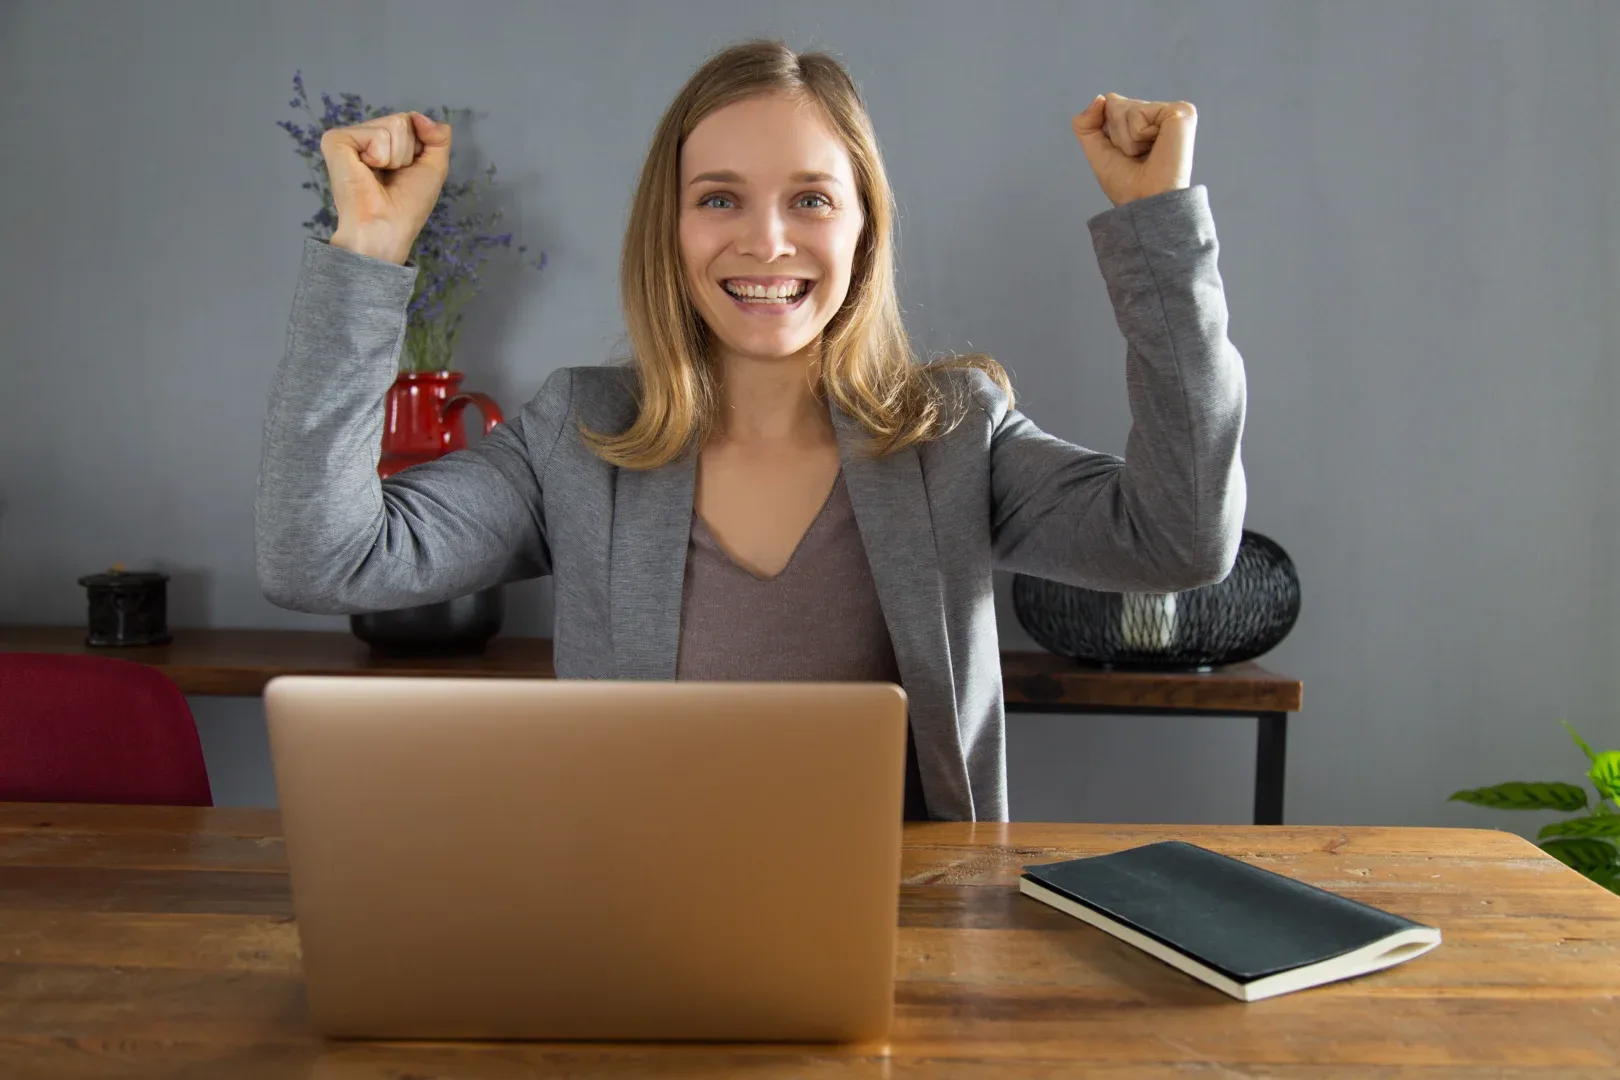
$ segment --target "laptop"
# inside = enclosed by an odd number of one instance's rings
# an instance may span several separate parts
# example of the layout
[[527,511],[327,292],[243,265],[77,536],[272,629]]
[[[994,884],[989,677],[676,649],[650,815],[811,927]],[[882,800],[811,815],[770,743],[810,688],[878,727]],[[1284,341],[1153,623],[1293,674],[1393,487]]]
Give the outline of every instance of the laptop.
[[730,683],[284,675],[265,687],[268,729],[311,1015],[321,1034],[336,1038],[861,1041],[885,1037],[892,1019],[906,726],[906,694],[889,683]]

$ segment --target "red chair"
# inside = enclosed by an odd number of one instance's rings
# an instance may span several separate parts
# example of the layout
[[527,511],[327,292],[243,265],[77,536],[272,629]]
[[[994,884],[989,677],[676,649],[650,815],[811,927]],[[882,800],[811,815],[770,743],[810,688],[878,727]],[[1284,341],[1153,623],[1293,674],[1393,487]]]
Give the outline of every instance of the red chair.
[[104,656],[0,653],[0,801],[33,801],[212,806],[212,796],[195,721],[179,688],[160,671],[139,663]]

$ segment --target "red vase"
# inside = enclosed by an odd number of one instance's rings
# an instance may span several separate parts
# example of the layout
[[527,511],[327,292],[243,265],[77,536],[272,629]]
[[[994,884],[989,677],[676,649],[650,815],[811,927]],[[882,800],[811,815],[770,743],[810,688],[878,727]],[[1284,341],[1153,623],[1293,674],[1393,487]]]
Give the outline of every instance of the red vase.
[[467,446],[462,420],[462,413],[468,405],[475,405],[483,416],[483,431],[485,435],[505,419],[498,405],[487,394],[458,391],[464,376],[460,371],[441,372],[403,372],[398,375],[385,400],[385,418],[378,472],[381,477],[387,477],[408,467],[437,458]]

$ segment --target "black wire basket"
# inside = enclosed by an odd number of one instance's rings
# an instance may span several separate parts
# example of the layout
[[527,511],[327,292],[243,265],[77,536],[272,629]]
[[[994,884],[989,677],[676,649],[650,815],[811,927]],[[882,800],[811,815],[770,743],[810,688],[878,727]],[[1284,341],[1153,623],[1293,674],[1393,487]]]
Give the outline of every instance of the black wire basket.
[[1279,645],[1296,623],[1300,606],[1300,582],[1290,557],[1275,541],[1245,529],[1232,572],[1219,583],[1179,593],[1147,594],[1096,591],[1020,574],[1013,579],[1013,605],[1019,622],[1034,641],[1050,652],[1085,663],[1112,668],[1146,670],[1205,670],[1258,657]]

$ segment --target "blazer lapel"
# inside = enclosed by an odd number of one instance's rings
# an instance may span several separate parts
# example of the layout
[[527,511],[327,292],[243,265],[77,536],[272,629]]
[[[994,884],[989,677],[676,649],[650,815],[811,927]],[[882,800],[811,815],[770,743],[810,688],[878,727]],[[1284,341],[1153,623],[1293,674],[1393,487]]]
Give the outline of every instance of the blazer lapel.
[[831,408],[847,487],[908,700],[921,776],[932,816],[946,817],[946,808],[971,807],[972,798],[957,721],[951,655],[945,619],[945,607],[930,507],[918,452],[911,447],[875,461],[867,455],[868,435],[858,422],[835,405]]
[[615,489],[610,571],[610,613],[616,677],[623,679],[675,679],[683,588],[694,501],[696,454],[688,454],[670,465],[646,471],[618,470]]

